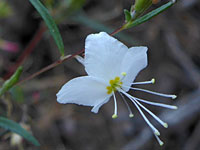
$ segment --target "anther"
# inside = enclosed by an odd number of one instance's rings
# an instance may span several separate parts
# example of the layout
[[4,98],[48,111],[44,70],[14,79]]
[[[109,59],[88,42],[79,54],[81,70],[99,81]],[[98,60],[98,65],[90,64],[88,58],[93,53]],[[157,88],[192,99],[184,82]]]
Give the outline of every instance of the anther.
[[165,123],[162,125],[166,128],[168,128],[168,124],[166,123]]
[[176,99],[178,97],[176,95],[172,95],[172,99]]
[[163,144],[163,141],[159,141],[160,146],[163,146],[164,142]]
[[129,114],[129,117],[132,118],[134,117],[134,114],[130,113],[132,114]]
[[152,84],[155,84],[155,78],[151,78],[153,79],[151,80]]
[[157,130],[154,131],[155,135],[160,136],[160,132]]
[[119,117],[115,114],[113,114],[112,117],[113,119],[117,119],[115,118]]
[[121,75],[126,76],[128,74],[126,72],[122,72]]
[[174,109],[178,109],[178,107],[176,106],[174,106]]
[[158,136],[154,134],[156,138],[159,143],[160,147],[161,146],[164,144],[163,141],[162,142]]

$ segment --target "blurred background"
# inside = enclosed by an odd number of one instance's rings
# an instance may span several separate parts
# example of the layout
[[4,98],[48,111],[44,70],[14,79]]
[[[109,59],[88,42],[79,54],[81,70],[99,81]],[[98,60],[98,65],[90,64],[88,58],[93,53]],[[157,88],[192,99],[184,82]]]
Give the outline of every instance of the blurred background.
[[[146,99],[151,101],[164,103],[178,106],[179,110],[168,110],[163,108],[145,105],[163,120],[169,124],[168,129],[165,129],[147,114],[147,116],[154,125],[160,130],[161,134],[160,138],[164,141],[164,145],[160,147],[153,135],[150,129],[136,109],[133,104],[129,103],[134,113],[134,118],[129,118],[127,108],[119,96],[117,97],[119,114],[117,119],[112,119],[114,105],[112,99],[101,108],[98,114],[91,113],[91,107],[85,107],[71,104],[63,105],[57,103],[56,98],[56,94],[63,84],[75,77],[86,75],[84,67],[74,59],[67,61],[53,69],[42,74],[12,89],[0,102],[0,116],[7,116],[11,119],[22,124],[27,129],[40,141],[42,147],[36,147],[26,141],[20,141],[20,146],[12,146],[11,141],[12,133],[1,133],[0,144],[0,150],[9,150],[13,149],[26,150],[107,150],[175,150],[198,150],[200,146],[200,91],[199,87],[200,83],[200,14],[200,1],[196,0],[180,0],[171,8],[149,21],[143,24],[117,34],[117,38],[129,47],[141,45],[148,46],[148,67],[140,72],[135,81],[142,81],[156,79],[156,83],[152,85],[139,86],[139,87],[164,93],[175,94],[179,97],[175,100],[164,98],[139,92],[130,91],[129,93],[137,97]],[[57,60],[60,56],[54,41],[45,27],[41,18],[29,1],[25,0],[16,1],[10,0],[0,0],[0,73],[1,81],[8,78],[15,65],[22,60],[24,69],[21,79],[25,78]],[[45,0],[44,2],[57,22],[65,45],[65,54],[72,54],[84,48],[85,39],[88,34],[103,31],[110,33],[123,24],[124,20],[123,9],[129,9],[134,2],[131,0],[96,0],[76,1],[69,4],[67,0]],[[169,1],[163,0],[161,2],[152,6],[149,10],[154,9]],[[26,59],[23,59],[23,55],[26,55]],[[31,54],[27,56],[28,51]],[[31,43],[35,45],[30,46]]]

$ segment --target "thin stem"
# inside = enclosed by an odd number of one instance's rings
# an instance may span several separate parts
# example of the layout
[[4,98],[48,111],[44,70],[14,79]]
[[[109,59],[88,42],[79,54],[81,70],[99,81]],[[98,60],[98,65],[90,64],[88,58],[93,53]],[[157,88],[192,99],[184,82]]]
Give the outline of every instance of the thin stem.
[[131,109],[124,96],[119,92],[119,93],[122,98],[122,99],[126,105],[128,109],[129,113],[129,117],[134,117],[134,116]]
[[150,105],[161,107],[171,109],[178,109],[178,107],[173,105],[169,105],[161,103],[153,102],[145,100],[140,98],[134,97],[136,100],[137,98],[137,100]]
[[163,141],[161,141],[159,137],[155,134],[154,135],[156,138],[160,146],[162,146],[164,144]]
[[[78,55],[82,54],[83,53],[85,49],[83,49],[79,51],[70,56],[63,59],[60,59],[46,67],[45,67],[37,72],[22,80],[17,83],[18,85],[35,77],[41,74],[42,73],[47,71],[61,64],[66,61],[71,59]],[[117,29],[110,34],[112,36],[118,33],[123,30],[123,27],[121,27]]]
[[42,73],[47,71],[59,65],[60,64],[61,64],[65,61],[70,59],[76,56],[77,55],[82,54],[80,53],[84,52],[84,49],[81,50],[76,53],[72,55],[67,56],[62,59],[59,60],[49,65],[50,66],[45,67],[39,71],[24,79],[18,82],[17,85],[21,84],[22,83],[35,77],[41,74]]
[[121,92],[131,100],[138,110],[145,121],[149,126],[152,130],[154,134],[155,134],[159,136],[160,134],[158,130],[154,127],[144,114],[138,105],[135,101],[136,101],[135,98],[130,95],[122,90],[119,91]]
[[144,106],[135,99],[135,102],[148,113],[156,120],[164,127],[167,128],[168,127],[167,123],[164,122],[158,117]]
[[114,105],[114,114],[112,116],[113,119],[117,118],[117,103],[114,91],[113,93]]
[[165,94],[152,91],[144,89],[139,88],[135,88],[123,85],[121,86],[124,87],[129,88],[133,90],[140,91],[155,95],[163,97],[165,97],[174,99],[178,96],[175,95]]
[[23,64],[23,63],[31,53],[34,49],[37,44],[38,44],[42,37],[44,32],[46,31],[46,26],[45,28],[44,24],[41,24],[38,30],[31,41],[30,42],[27,46],[23,51],[22,53],[17,60],[15,64],[15,65],[10,68],[8,73],[3,77],[4,79],[5,80],[9,78],[15,71],[19,66]]
[[155,79],[153,77],[153,79],[149,81],[137,82],[132,83],[131,85],[136,85],[149,84],[154,84],[155,83]]
[[149,93],[151,94],[160,96],[174,99],[176,98],[176,95],[165,94],[152,91],[144,89],[138,88],[131,88],[131,89],[144,92]]
[[108,35],[112,36],[122,31],[123,30],[123,26],[115,30],[111,33]]

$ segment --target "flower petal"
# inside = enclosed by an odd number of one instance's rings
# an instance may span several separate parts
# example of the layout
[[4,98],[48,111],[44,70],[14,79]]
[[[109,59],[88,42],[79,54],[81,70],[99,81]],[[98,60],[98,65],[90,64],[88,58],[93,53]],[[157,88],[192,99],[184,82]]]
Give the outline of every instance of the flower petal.
[[89,76],[92,76],[104,79],[104,80],[108,81],[120,75],[120,68],[123,58],[128,50],[128,48],[122,43],[116,39],[104,32],[101,32],[97,34],[91,34],[86,38],[85,51],[85,69]]
[[123,88],[126,92],[127,91],[130,89],[127,87],[130,87],[132,82],[133,82],[139,72],[146,67],[148,62],[147,61],[147,47],[132,47],[131,49],[130,47],[123,60],[121,67],[121,72],[126,72],[126,75],[123,80],[123,85],[128,86]]
[[[60,103],[73,103],[81,105],[89,106],[93,106],[98,108],[103,104],[105,103],[105,100],[107,100],[107,102],[111,95],[108,95],[107,92],[106,85],[100,80],[96,78],[88,76],[83,76],[85,77],[81,77],[75,78],[66,83],[57,94],[57,101]],[[95,112],[99,112],[97,108]]]
[[102,101],[98,104],[93,107],[91,111],[95,113],[98,113],[100,107],[104,104],[108,102],[110,98],[110,96],[106,98],[105,97],[104,101]]

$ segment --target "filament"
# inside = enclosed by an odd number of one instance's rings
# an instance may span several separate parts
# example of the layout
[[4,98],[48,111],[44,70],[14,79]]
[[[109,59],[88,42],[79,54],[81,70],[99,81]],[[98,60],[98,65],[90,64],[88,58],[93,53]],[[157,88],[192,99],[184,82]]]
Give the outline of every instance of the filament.
[[131,109],[124,97],[120,92],[119,93],[127,107],[129,112],[129,116],[130,118],[134,117],[134,114],[133,114]]
[[155,134],[159,136],[160,134],[158,130],[154,127],[146,117],[140,108],[135,101],[136,101],[135,98],[130,95],[122,90],[119,91],[121,92],[129,98],[134,104],[142,116],[146,123],[147,123],[154,133]]
[[144,92],[156,95],[169,98],[175,99],[177,96],[175,95],[166,94],[155,92],[148,90],[139,88],[135,88],[129,87],[131,89]]
[[117,114],[117,103],[114,91],[113,93],[114,105],[115,109],[114,107],[114,114],[112,116],[113,120],[114,119],[118,117]]
[[156,120],[164,127],[167,128],[168,126],[168,124],[164,122],[158,117],[144,106],[136,100],[134,101],[147,112]]
[[152,102],[142,99],[134,97],[136,99],[139,101],[140,101],[144,103],[152,105],[166,108],[171,109],[175,109],[179,108],[176,106],[164,104],[160,103]]
[[153,79],[149,81],[137,82],[132,83],[131,85],[137,85],[150,84],[154,84],[155,83],[155,79],[153,77]]
[[154,134],[160,146],[162,146],[164,144],[163,141],[161,141],[159,137],[155,134]]

